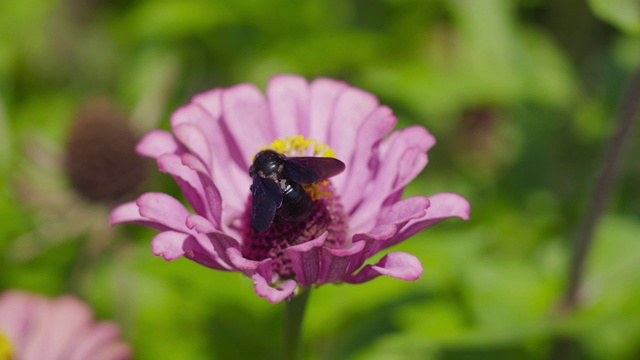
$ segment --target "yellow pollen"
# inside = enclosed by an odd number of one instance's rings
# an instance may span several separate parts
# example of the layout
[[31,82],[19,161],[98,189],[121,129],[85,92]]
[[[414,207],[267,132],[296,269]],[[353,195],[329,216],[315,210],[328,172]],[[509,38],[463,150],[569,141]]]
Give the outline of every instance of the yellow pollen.
[[288,156],[315,156],[336,158],[335,153],[336,152],[327,145],[300,135],[292,136],[283,139],[279,138],[269,145],[262,148],[262,150],[270,149]]
[[326,190],[326,188],[329,184],[329,180],[324,180],[319,183],[309,184],[301,184],[304,189],[311,197],[312,201],[316,201],[324,197],[330,197],[334,195],[331,192]]
[[12,360],[13,358],[12,351],[12,347],[10,342],[6,335],[1,332],[0,333],[0,360]]

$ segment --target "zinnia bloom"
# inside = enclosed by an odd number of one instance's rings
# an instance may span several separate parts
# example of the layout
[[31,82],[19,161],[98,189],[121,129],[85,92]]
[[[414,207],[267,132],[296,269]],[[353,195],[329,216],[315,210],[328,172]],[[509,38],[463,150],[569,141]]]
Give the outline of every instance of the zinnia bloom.
[[95,322],[91,308],[75,297],[65,296],[51,299],[20,291],[8,291],[0,295],[0,358],[20,360],[93,360],[116,360],[129,359],[133,356],[130,346],[120,340],[120,330],[116,324],[109,322]]
[[[146,193],[133,202],[122,204],[111,213],[111,224],[132,222],[160,230],[152,242],[153,253],[169,261],[184,256],[212,269],[241,272],[253,279],[256,293],[274,303],[292,297],[298,288],[335,282],[362,283],[383,275],[405,280],[417,280],[423,272],[422,264],[414,255],[392,251],[375,264],[365,264],[368,258],[385,249],[446,218],[453,217],[468,218],[470,205],[463,197],[451,193],[401,198],[405,186],[420,173],[427,163],[427,152],[435,143],[434,137],[420,125],[392,132],[397,120],[390,108],[380,105],[376,96],[339,81],[321,78],[309,83],[299,76],[281,75],[269,80],[266,97],[255,85],[243,84],[224,89],[215,89],[195,96],[190,103],[177,110],[171,117],[172,134],[162,130],[151,131],[136,146],[140,154],[156,159],[160,170],[173,176],[194,212],[190,212],[180,201],[164,193]],[[266,147],[289,156],[311,156],[334,157],[346,163],[346,170],[341,174],[305,188],[314,200],[314,211],[304,220],[297,223],[285,222],[277,216],[266,232],[258,232],[251,224],[251,200],[249,168],[254,155]]]

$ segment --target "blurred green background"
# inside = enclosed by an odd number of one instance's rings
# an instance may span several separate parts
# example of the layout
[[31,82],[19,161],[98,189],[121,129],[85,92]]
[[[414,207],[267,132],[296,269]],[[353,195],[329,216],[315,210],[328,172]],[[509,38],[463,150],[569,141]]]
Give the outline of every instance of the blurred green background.
[[[183,259],[169,263],[150,254],[153,231],[134,226],[108,227],[106,216],[124,190],[178,192],[171,179],[122,151],[129,125],[136,137],[155,127],[168,128],[169,114],[199,91],[248,81],[263,86],[274,73],[296,73],[311,79],[320,76],[339,78],[375,94],[398,115],[401,128],[415,123],[425,125],[438,139],[427,168],[407,189],[408,195],[456,191],[472,202],[471,221],[450,220],[418,235],[394,249],[416,254],[425,265],[425,275],[413,284],[383,277],[363,285],[328,285],[312,292],[304,325],[305,359],[640,359],[640,172],[638,131],[632,136],[589,256],[578,307],[565,312],[559,306],[564,295],[575,240],[601,167],[604,146],[615,128],[617,115],[633,74],[640,66],[640,4],[635,0],[313,0],[302,2],[290,0],[140,0],[0,0],[0,289],[20,288],[48,295],[74,293],[92,304],[99,318],[117,320],[139,359],[276,359],[280,357],[282,304],[274,306],[254,294],[250,278],[213,271]],[[65,158],[94,168],[108,159],[126,159],[133,168],[149,170],[127,178],[111,192],[100,192],[115,180],[74,179]],[[114,118],[120,132],[109,137],[89,130],[95,117]],[[104,143],[95,158],[74,147],[76,137]]]

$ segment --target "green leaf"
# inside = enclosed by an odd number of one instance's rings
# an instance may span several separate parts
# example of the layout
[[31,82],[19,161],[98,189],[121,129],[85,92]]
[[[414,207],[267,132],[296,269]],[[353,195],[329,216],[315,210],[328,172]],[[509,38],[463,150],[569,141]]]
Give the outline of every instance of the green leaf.
[[173,40],[205,33],[214,28],[234,21],[233,16],[224,6],[218,3],[195,0],[176,2],[159,0],[144,2],[137,6],[119,25],[123,36],[145,41],[152,40],[160,41],[165,40]]
[[640,35],[640,3],[636,0],[589,0],[589,4],[596,15],[602,19],[616,26],[621,30],[630,34]]
[[640,335],[640,252],[637,235],[640,229],[637,219],[631,216],[609,215],[603,219],[594,240],[592,252],[589,258],[584,282],[581,288],[581,307],[568,323],[569,328],[578,334],[583,347],[593,358],[613,358],[618,359],[635,358],[637,353],[637,340]]

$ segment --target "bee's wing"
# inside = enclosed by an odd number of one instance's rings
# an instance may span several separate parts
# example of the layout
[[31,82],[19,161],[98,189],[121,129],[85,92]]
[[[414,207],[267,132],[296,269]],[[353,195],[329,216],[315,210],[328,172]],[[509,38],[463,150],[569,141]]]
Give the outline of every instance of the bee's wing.
[[265,231],[272,223],[275,215],[276,209],[282,205],[283,198],[281,190],[277,183],[270,179],[265,179],[259,176],[253,176],[253,185],[251,186],[252,196],[252,210],[251,219],[254,226],[258,231]]
[[311,184],[330,177],[340,174],[345,168],[345,164],[338,159],[325,157],[288,157],[285,161],[285,172],[288,178],[295,182],[307,184]]

